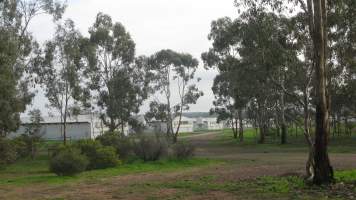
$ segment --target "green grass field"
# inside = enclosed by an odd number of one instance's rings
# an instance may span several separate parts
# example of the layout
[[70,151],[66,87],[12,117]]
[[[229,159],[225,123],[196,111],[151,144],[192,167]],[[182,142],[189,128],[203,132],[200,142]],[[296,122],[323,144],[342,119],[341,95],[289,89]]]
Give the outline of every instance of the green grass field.
[[14,164],[10,165],[5,169],[0,171],[0,185],[15,185],[20,186],[29,185],[34,183],[53,184],[64,184],[69,182],[88,181],[88,180],[93,181],[101,179],[101,178],[138,173],[159,171],[164,172],[196,167],[201,167],[221,163],[221,161],[201,158],[195,158],[184,160],[165,159],[153,162],[134,161],[130,163],[123,164],[113,168],[98,170],[87,171],[72,177],[65,177],[58,176],[53,173],[49,172],[48,163],[48,156],[41,156],[34,160],[21,160]]
[[[244,132],[244,140],[242,143],[237,139],[233,139],[233,134],[231,129],[224,129],[218,139],[211,142],[217,145],[231,145],[240,147],[246,150],[250,150],[256,152],[307,152],[308,148],[303,134],[302,129],[298,129],[297,135],[294,129],[290,129],[287,138],[287,144],[283,145],[280,144],[280,138],[272,134],[266,137],[266,144],[258,144],[259,133],[254,129],[246,129]],[[356,153],[356,133],[352,136],[340,136],[330,137],[329,152],[332,153]]]
[[196,156],[187,160],[164,159],[154,162],[145,162],[138,160],[128,161],[116,167],[100,170],[87,171],[72,177],[60,177],[48,171],[48,150],[55,142],[45,142],[41,147],[40,155],[34,160],[24,159],[19,161],[0,170],[0,199],[104,199],[108,198],[117,199],[253,199],[331,199],[336,200],[356,198],[356,163],[354,162],[356,153],[356,138],[348,136],[330,138],[330,144],[329,148],[335,169],[335,175],[336,183],[329,186],[318,187],[310,185],[302,178],[306,156],[308,150],[301,132],[289,131],[288,144],[280,145],[279,138],[271,135],[266,138],[266,144],[257,144],[258,134],[253,128],[245,130],[243,143],[234,138],[231,130],[226,129],[216,134],[197,133],[202,136],[183,138],[197,146]]

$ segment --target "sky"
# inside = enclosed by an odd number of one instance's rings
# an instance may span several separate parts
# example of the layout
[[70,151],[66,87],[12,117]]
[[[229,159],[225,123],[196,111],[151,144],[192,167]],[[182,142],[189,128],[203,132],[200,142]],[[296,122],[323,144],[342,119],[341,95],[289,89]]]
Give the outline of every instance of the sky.
[[[207,112],[212,106],[212,102],[214,99],[211,89],[214,78],[217,73],[215,70],[205,70],[200,57],[201,53],[206,51],[211,47],[211,43],[207,38],[210,31],[210,27],[211,21],[226,16],[233,18],[237,17],[237,10],[234,6],[234,0],[127,0],[67,0],[68,6],[64,15],[63,19],[71,19],[75,22],[76,26],[84,36],[88,36],[88,29],[93,23],[98,12],[102,12],[111,16],[114,22],[121,22],[131,35],[136,44],[136,55],[144,55],[148,56],[162,49],[171,49],[178,52],[189,53],[200,61],[200,65],[197,71],[196,76],[202,79],[197,85],[204,93],[204,96],[199,99],[196,105],[192,105],[190,111],[195,112]],[[50,16],[43,15],[34,19],[30,25],[29,29],[40,43],[52,38],[55,26],[52,21]],[[47,101],[40,89],[39,90],[30,109],[37,108],[41,109],[42,114],[46,115],[49,111],[45,106]],[[141,109],[141,114],[148,110],[148,102],[146,102]]]

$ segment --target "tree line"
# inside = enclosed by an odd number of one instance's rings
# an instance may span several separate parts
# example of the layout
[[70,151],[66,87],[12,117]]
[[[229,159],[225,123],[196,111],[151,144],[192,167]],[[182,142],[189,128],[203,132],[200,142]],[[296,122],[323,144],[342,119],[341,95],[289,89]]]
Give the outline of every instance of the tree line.
[[212,47],[206,52],[202,54],[202,59],[206,68],[218,68],[219,74],[214,81],[213,91],[215,95],[214,107],[211,111],[219,114],[219,119],[229,120],[232,124],[234,136],[243,140],[243,123],[244,117],[249,119],[259,129],[260,135],[259,142],[264,143],[270,127],[274,126],[281,132],[280,137],[281,144],[285,144],[287,140],[287,121],[303,125],[303,130],[309,149],[309,156],[306,166],[308,178],[317,184],[333,182],[333,170],[330,163],[327,148],[331,125],[330,120],[335,130],[342,119],[347,123],[347,119],[355,116],[356,110],[354,97],[356,93],[355,55],[356,23],[356,2],[351,0],[339,0],[335,1],[319,0],[291,0],[287,1],[275,0],[236,0],[235,5],[240,13],[238,18],[234,19],[226,17],[213,21],[208,39],[212,41]]
[[[119,132],[123,137],[124,127],[128,124],[137,127],[141,125],[135,117],[139,112],[143,102],[151,97],[150,110],[145,116],[147,120],[155,119],[167,124],[167,135],[173,142],[177,141],[179,126],[173,131],[173,119],[179,116],[179,125],[181,120],[182,112],[189,110],[189,105],[195,104],[198,98],[204,94],[195,85],[200,80],[194,76],[198,65],[198,60],[189,54],[176,52],[168,49],[161,50],[150,56],[136,55],[135,43],[130,34],[120,22],[114,22],[108,14],[98,13],[93,24],[88,31],[90,36],[86,37],[76,28],[74,20],[68,19],[61,19],[67,6],[65,3],[52,0],[5,0],[0,2],[0,67],[0,133],[3,138],[20,127],[20,116],[32,102],[36,93],[32,88],[41,87],[48,100],[48,107],[56,111],[60,117],[62,124],[63,143],[67,143],[66,128],[68,118],[79,114],[84,110],[99,110],[101,120],[110,132]],[[42,45],[38,43],[29,29],[32,20],[43,14],[51,15],[56,26],[54,36]],[[174,101],[171,94],[173,84],[178,85],[179,101]],[[154,98],[157,96],[163,96],[163,98]]]

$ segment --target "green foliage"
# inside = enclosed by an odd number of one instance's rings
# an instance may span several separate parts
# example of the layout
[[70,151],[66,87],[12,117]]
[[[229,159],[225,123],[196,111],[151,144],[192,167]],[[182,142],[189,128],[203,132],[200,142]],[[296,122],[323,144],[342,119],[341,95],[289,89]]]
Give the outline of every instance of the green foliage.
[[120,163],[118,159],[118,155],[116,154],[116,150],[112,147],[101,147],[96,150],[95,155],[94,157],[89,157],[90,161],[90,165],[91,169],[103,169],[117,166]]
[[152,136],[147,136],[141,135],[134,143],[134,152],[136,156],[137,156],[144,161],[154,161],[158,160],[167,154],[168,150],[168,146],[167,142],[165,138],[163,138]]
[[63,132],[64,142],[66,139],[66,131],[67,117],[70,115],[78,115],[80,110],[81,109],[89,107],[88,99],[90,95],[89,91],[84,88],[85,83],[83,72],[84,74],[84,62],[82,62],[82,54],[81,50],[82,44],[82,36],[75,26],[73,20],[66,20],[63,25],[58,25],[53,39],[45,44],[44,52],[38,52],[36,63],[34,70],[38,77],[39,82],[45,89],[45,95],[48,99],[50,106],[56,110],[63,119],[63,126],[64,124]]
[[40,122],[44,119],[41,117],[41,113],[40,110],[36,109],[35,110],[31,110],[29,113],[30,119],[30,123],[26,124],[25,125],[25,133],[18,137],[13,140],[13,142],[16,148],[17,154],[18,152],[19,157],[23,158],[30,157],[33,159],[37,155],[39,146],[42,141],[41,138],[42,134],[40,132],[41,126]]
[[173,156],[178,159],[186,159],[192,157],[194,155],[195,147],[190,143],[186,141],[181,141],[183,142],[178,142],[172,146]]
[[120,158],[125,159],[127,159],[133,152],[133,144],[130,137],[123,137],[118,134],[120,133],[114,132],[107,132],[102,135],[99,136],[95,139],[98,140],[102,145],[106,146],[110,146],[115,148],[118,155],[120,155]]
[[81,140],[74,144],[73,146],[81,151],[81,154],[85,155],[88,158],[89,162],[87,169],[91,170],[94,169],[101,169],[115,166],[119,163],[118,156],[115,149],[113,147],[109,146],[102,146],[98,141],[88,140]]
[[[98,100],[97,105],[106,111],[101,116],[104,124],[109,127],[110,131],[114,131],[121,127],[121,133],[125,125],[133,119],[132,115],[139,112],[139,108],[147,97],[149,78],[146,68],[147,59],[143,56],[135,58],[135,44],[130,34],[120,22],[113,22],[110,16],[102,13],[98,13],[92,27],[89,28],[90,38],[86,39],[85,52],[85,57],[88,62],[87,69],[85,74],[91,81],[88,85],[89,89],[96,92]],[[105,57],[107,59],[100,59]]]
[[17,160],[18,156],[16,149],[12,142],[10,140],[2,138],[0,138],[0,167],[4,167],[6,165],[13,163]]
[[51,158],[50,163],[50,171],[58,175],[59,176],[72,176],[80,173],[84,171],[87,167],[89,163],[89,162],[86,156],[82,155],[79,150],[72,148],[68,148],[66,149],[61,151]]
[[[152,74],[152,85],[154,92],[162,94],[165,99],[166,103],[162,103],[158,101],[152,101],[150,104],[150,110],[146,113],[145,117],[150,120],[154,119],[166,122],[167,126],[167,131],[173,139],[173,142],[176,142],[178,135],[180,124],[180,120],[178,120],[178,126],[176,126],[176,130],[173,130],[172,123],[174,117],[182,116],[183,111],[188,111],[190,105],[195,104],[200,97],[203,96],[203,92],[198,89],[196,83],[200,81],[199,77],[195,83],[195,73],[198,67],[198,60],[191,55],[186,53],[178,53],[168,49],[166,50],[161,50],[150,57],[148,62],[150,71]],[[178,95],[179,101],[174,105],[171,104],[172,101],[171,96],[172,85],[175,85]]]
[[336,181],[341,182],[348,182],[350,183],[354,182],[355,184],[356,180],[356,170],[350,170],[346,171],[339,171],[335,172],[335,177]]
[[0,3],[0,74],[0,124],[0,137],[4,137],[12,131],[16,131],[20,123],[20,118],[19,113],[24,112],[27,105],[31,103],[32,98],[34,94],[30,92],[28,87],[31,82],[32,65],[36,62],[34,56],[30,56],[39,51],[39,45],[28,30],[30,22],[37,16],[44,13],[52,15],[55,21],[61,18],[65,8],[60,2],[54,2],[54,0],[17,1],[9,0],[2,0]]
[[262,177],[258,179],[257,179],[256,183],[261,190],[265,192],[285,193],[291,192],[292,190],[299,189],[305,187],[305,183],[303,179],[300,177],[293,176],[283,177],[275,177],[265,176],[267,177]]
[[195,167],[202,167],[221,164],[221,161],[199,158],[195,158],[184,160],[165,159],[153,162],[145,162],[138,160],[131,163],[127,163],[113,168],[86,171],[73,177],[69,177],[57,176],[48,170],[48,156],[39,156],[34,160],[20,160],[0,171],[0,185],[17,186],[28,186],[30,187],[38,184],[61,185],[81,182],[102,180],[102,178],[114,177],[121,175],[133,174],[151,172],[169,172],[192,168]]
[[24,134],[16,138],[14,138],[12,142],[13,142],[14,146],[19,157],[24,158],[28,157],[32,155],[32,141],[30,137],[28,135]]

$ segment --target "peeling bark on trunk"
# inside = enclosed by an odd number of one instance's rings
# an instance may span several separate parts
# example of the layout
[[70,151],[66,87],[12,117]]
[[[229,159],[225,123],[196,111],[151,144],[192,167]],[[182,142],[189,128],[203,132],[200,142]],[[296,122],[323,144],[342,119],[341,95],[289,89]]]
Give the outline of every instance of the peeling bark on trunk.
[[315,27],[313,40],[314,44],[316,75],[316,124],[314,150],[314,163],[315,161],[314,171],[315,175],[313,179],[313,182],[318,185],[331,183],[333,180],[333,170],[330,164],[327,148],[328,143],[329,125],[329,111],[327,88],[327,81],[326,58],[325,51],[326,53],[326,45],[327,37],[325,29],[326,25],[326,0],[314,0],[314,19]]

